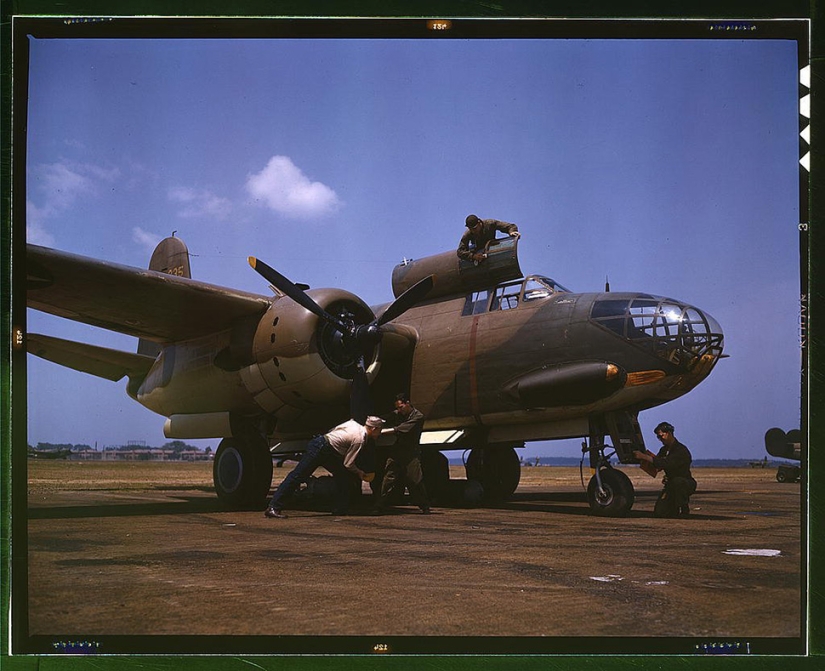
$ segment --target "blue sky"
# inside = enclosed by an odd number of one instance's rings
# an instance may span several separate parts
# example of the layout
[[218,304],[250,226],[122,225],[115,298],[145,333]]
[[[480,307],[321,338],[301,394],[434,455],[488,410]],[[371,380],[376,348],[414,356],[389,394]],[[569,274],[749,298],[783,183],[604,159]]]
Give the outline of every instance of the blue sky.
[[[27,235],[30,242],[144,268],[155,244],[174,230],[190,247],[193,277],[218,284],[266,294],[267,286],[246,264],[247,255],[257,255],[295,281],[347,288],[374,305],[391,299],[390,271],[403,257],[417,258],[455,248],[470,212],[517,223],[523,234],[519,255],[523,272],[547,274],[575,291],[601,291],[608,275],[612,291],[642,291],[683,300],[710,312],[725,330],[727,355],[709,378],[689,395],[639,416],[649,447],[655,447],[652,428],[667,419],[697,458],[762,457],[766,429],[800,427],[798,80],[796,42],[779,40],[257,40],[31,39],[27,172]],[[29,442],[65,442],[110,445],[135,440],[161,445],[163,420],[126,397],[125,387],[28,357]],[[133,351],[134,339],[29,311],[28,330]],[[578,441],[529,445],[524,454],[578,456]]]

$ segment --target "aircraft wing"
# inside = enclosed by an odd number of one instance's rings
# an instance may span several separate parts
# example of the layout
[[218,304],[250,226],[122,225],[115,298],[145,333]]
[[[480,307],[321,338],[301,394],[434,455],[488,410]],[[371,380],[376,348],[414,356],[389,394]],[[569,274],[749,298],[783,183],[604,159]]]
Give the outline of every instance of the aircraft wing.
[[228,328],[237,318],[263,314],[270,304],[270,299],[262,295],[239,291],[154,271],[120,265],[34,245],[27,245],[27,306],[38,310],[95,326],[161,343],[189,339]]
[[144,355],[91,345],[38,334],[28,334],[26,337],[27,351],[39,357],[67,367],[113,381],[119,380],[125,376],[145,378],[155,359]]

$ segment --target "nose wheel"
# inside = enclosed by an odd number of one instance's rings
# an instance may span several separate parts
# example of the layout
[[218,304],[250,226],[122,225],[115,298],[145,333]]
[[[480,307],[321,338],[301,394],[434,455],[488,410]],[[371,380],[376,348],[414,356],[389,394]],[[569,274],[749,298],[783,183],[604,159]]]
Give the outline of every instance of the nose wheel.
[[605,456],[603,446],[599,445],[589,448],[591,455],[591,464],[595,469],[595,473],[588,483],[587,490],[587,498],[592,513],[599,516],[608,517],[621,517],[626,516],[632,507],[635,499],[635,493],[632,483],[626,474],[612,467],[609,461],[609,457]]

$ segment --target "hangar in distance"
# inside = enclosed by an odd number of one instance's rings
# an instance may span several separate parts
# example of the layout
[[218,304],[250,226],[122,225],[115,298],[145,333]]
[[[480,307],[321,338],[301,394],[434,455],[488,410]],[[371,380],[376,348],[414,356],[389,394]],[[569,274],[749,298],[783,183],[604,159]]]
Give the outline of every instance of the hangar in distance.
[[610,462],[634,463],[633,451],[645,449],[637,413],[682,396],[707,377],[723,354],[723,331],[707,312],[678,300],[641,292],[574,293],[547,276],[521,274],[516,237],[492,242],[487,259],[478,265],[458,259],[454,250],[397,265],[392,272],[393,302],[373,307],[343,288],[312,289],[293,283],[264,262],[250,256],[250,263],[270,284],[270,293],[255,294],[191,280],[188,249],[175,235],[159,243],[146,270],[33,245],[27,245],[27,303],[30,308],[137,337],[136,352],[119,351],[42,334],[26,334],[27,352],[59,364],[114,381],[128,377],[127,394],[164,418],[167,438],[221,438],[213,467],[216,494],[231,507],[261,506],[271,486],[273,459],[298,454],[307,439],[352,416],[390,412],[396,392],[406,391],[426,417],[422,445],[422,463],[428,488],[436,495],[448,485],[449,473],[445,451],[465,450],[467,478],[481,482],[488,501],[511,497],[519,482],[520,466],[516,449],[531,441],[584,437],[594,472],[587,490],[591,511],[601,515],[624,515],[634,503],[632,482]]

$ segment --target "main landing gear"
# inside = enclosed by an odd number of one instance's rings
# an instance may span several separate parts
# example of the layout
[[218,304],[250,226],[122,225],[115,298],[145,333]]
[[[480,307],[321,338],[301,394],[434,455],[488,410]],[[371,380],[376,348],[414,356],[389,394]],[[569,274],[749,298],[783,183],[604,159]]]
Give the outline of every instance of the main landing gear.
[[471,450],[465,464],[465,468],[468,480],[476,480],[482,485],[484,493],[484,500],[490,503],[501,503],[511,498],[518,486],[520,479],[520,464],[518,456],[514,448],[507,446],[488,446],[483,448],[475,448]]
[[601,443],[587,447],[587,443],[583,443],[582,450],[590,453],[590,463],[595,472],[587,485],[587,498],[591,510],[595,515],[607,517],[621,517],[627,515],[634,503],[635,495],[633,486],[628,476],[611,466],[608,455],[606,456],[604,450],[605,446]]
[[231,438],[226,438],[221,441],[213,461],[213,480],[215,489],[221,502],[229,508],[238,509],[263,509],[272,481],[273,465],[268,443],[261,433],[249,430]]
[[466,479],[450,479],[448,459],[442,452],[430,449],[422,451],[421,461],[425,487],[432,502],[442,505],[474,506],[481,503],[492,504],[501,503],[511,498],[520,481],[520,462],[514,447],[500,444],[474,448],[470,450],[465,462]]

